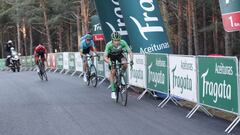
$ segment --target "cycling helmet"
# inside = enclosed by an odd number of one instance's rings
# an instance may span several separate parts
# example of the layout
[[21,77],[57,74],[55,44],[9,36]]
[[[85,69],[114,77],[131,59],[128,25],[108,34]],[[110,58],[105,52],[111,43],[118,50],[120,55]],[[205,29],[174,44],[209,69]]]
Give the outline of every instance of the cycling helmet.
[[89,34],[87,34],[86,37],[86,39],[92,39],[92,36]]
[[12,40],[10,40],[6,43],[10,44],[13,44]]
[[113,32],[111,35],[112,40],[120,40],[121,39],[121,35],[117,32]]
[[15,49],[12,47],[9,49],[12,51]]

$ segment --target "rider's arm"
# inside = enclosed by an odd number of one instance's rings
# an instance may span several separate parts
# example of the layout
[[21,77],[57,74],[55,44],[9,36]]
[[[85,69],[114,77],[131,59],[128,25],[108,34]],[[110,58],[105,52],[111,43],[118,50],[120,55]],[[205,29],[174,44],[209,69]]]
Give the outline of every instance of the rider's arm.
[[83,43],[85,42],[81,42],[79,50],[80,51],[80,55],[82,58],[83,54]]
[[110,51],[110,43],[108,43],[105,48],[104,55],[104,60],[107,64],[108,63],[110,62],[110,58],[109,60],[108,55]]
[[130,48],[129,47],[129,46],[126,41],[122,40],[123,44],[124,47],[122,48],[125,48],[128,53],[130,57],[131,62],[133,59],[133,54]]
[[83,49],[80,49],[80,56],[83,56]]
[[92,50],[95,54],[97,54],[97,50],[95,46],[95,44],[93,40],[91,40],[91,44]]

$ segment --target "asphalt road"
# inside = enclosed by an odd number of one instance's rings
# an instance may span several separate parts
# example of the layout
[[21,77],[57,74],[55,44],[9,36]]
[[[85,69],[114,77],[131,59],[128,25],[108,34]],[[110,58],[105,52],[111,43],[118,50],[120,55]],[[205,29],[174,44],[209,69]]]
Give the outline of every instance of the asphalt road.
[[[47,83],[40,80],[35,72],[22,72],[18,73],[6,72],[0,72],[0,135],[225,135],[224,130],[230,123],[228,121],[216,118],[211,118],[202,113],[198,112],[190,119],[185,118],[185,117],[189,110],[185,108],[181,108],[170,103],[162,109],[156,108],[156,107],[160,100],[154,100],[149,96],[145,96],[141,101],[137,101],[137,94],[131,93],[127,107],[124,107],[110,99],[110,90],[107,89],[107,84],[103,84],[102,86],[96,88],[88,87],[84,84],[81,78],[52,73],[48,73],[49,79]],[[240,135],[240,126],[238,125],[232,132],[233,135]]]

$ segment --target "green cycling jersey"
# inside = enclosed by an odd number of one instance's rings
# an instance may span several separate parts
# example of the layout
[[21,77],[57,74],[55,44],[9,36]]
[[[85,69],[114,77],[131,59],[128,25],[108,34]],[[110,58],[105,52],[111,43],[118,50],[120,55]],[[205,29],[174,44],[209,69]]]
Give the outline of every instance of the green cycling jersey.
[[112,41],[108,42],[105,49],[105,55],[108,56],[110,54],[116,55],[120,54],[124,52],[130,52],[130,49],[126,41],[122,40],[120,40],[120,42],[118,46],[117,47],[113,45]]

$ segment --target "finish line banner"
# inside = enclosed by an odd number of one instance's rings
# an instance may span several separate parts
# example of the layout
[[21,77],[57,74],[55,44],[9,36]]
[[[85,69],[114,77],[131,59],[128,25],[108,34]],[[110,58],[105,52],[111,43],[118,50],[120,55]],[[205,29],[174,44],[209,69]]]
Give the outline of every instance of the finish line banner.
[[157,0],[119,0],[120,6],[122,10],[122,12],[127,29],[133,52],[138,53],[169,53],[172,51],[171,50],[166,32],[162,18],[160,14],[159,4],[158,4]]

